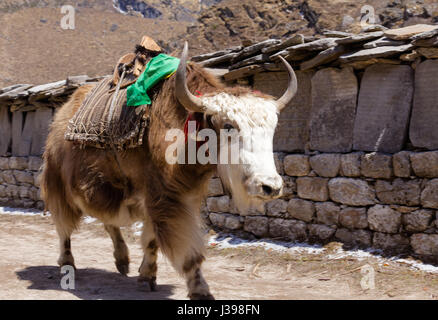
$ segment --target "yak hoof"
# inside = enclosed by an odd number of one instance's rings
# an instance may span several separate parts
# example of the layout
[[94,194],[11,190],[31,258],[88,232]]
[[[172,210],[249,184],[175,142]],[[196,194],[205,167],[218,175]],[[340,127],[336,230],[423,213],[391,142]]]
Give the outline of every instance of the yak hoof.
[[207,295],[202,294],[194,293],[189,296],[190,300],[215,300],[214,296],[210,294],[205,294]]
[[139,282],[147,282],[149,285],[151,293],[157,291],[157,287],[156,278],[155,276],[150,278],[146,277],[139,276],[138,281]]
[[120,274],[123,274],[121,275],[126,276],[129,272],[129,263],[123,262],[116,262],[116,267]]

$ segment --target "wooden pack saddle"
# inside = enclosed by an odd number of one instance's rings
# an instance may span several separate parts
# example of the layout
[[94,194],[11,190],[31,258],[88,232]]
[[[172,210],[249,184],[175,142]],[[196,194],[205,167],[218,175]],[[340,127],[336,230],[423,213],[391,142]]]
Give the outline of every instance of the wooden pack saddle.
[[134,107],[126,105],[127,99],[127,87],[135,82],[145,69],[147,62],[152,58],[163,51],[150,37],[144,36],[140,44],[136,46],[135,52],[127,54],[119,59],[112,76],[106,77],[99,82],[95,86],[86,97],[82,104],[69,122],[65,135],[65,139],[73,142],[81,147],[89,146],[98,148],[124,150],[142,145],[144,133],[149,121],[149,106],[143,105]]

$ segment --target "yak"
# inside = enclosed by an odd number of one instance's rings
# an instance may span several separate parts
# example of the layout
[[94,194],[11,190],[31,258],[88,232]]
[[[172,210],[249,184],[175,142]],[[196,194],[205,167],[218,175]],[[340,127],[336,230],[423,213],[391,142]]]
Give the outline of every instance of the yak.
[[[276,169],[273,152],[273,139],[278,120],[278,114],[293,98],[297,90],[297,79],[292,67],[280,56],[281,61],[290,75],[287,90],[279,99],[241,86],[227,86],[206,69],[195,63],[187,63],[188,46],[186,41],[176,73],[161,82],[153,97],[150,120],[141,146],[114,153],[109,150],[90,147],[79,148],[63,137],[69,122],[94,85],[86,84],[77,89],[66,103],[58,110],[50,127],[43,156],[43,163],[41,179],[41,194],[47,210],[51,213],[60,241],[60,255],[57,264],[75,266],[71,248],[71,234],[79,227],[81,216],[92,216],[101,221],[113,241],[115,262],[118,271],[125,276],[129,272],[130,259],[127,246],[119,228],[139,221],[143,223],[141,241],[144,257],[139,270],[139,280],[147,282],[152,290],[156,290],[157,254],[158,249],[167,257],[176,271],[186,279],[189,299],[214,299],[200,269],[205,257],[204,231],[202,227],[201,204],[207,193],[209,179],[217,173],[239,210],[247,210],[251,201],[266,201],[278,198],[282,195],[283,181]],[[239,144],[239,163],[167,163],[166,150],[174,141],[165,140],[166,132],[173,129],[183,129],[190,115],[196,115],[201,119],[199,127],[210,129],[219,134],[220,130],[235,130],[250,140],[250,144]],[[201,96],[193,93],[202,92]]]

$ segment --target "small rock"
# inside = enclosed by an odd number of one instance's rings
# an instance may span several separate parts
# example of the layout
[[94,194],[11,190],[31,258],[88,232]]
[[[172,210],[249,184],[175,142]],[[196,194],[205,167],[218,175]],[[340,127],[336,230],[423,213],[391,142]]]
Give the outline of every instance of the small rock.
[[310,224],[308,227],[309,233],[309,237],[312,238],[316,238],[324,241],[325,240],[329,239],[335,234],[336,230],[336,228],[330,227],[325,225],[315,224]]
[[410,158],[413,170],[416,176],[420,177],[431,178],[438,177],[438,165],[436,165],[438,162],[438,151],[430,151],[432,152],[411,153]]
[[371,244],[372,233],[370,231],[366,230],[351,230],[343,228],[341,228],[336,231],[335,237],[341,241],[348,244],[358,246],[365,247],[369,247]]
[[230,204],[230,200],[228,196],[224,196],[220,197],[213,197],[207,198],[207,207],[210,213],[211,212],[229,212]]
[[328,179],[317,177],[301,177],[297,179],[297,188],[298,196],[301,198],[316,201],[327,201],[329,197],[328,192],[327,183],[328,185]]
[[248,232],[250,232],[259,237],[262,237],[267,236],[268,232],[268,218],[266,217],[254,216],[246,216],[244,222],[244,230]]
[[410,156],[411,152],[406,151],[402,151],[395,154],[394,154],[392,158],[393,162],[394,175],[398,177],[405,178],[409,178],[411,175],[411,171]]
[[300,199],[291,199],[288,204],[287,210],[291,218],[295,218],[307,222],[311,222],[313,218],[315,211],[315,207],[313,202]]
[[398,234],[393,235],[379,232],[375,232],[373,239],[373,247],[379,249],[396,253],[399,253],[407,251],[409,247],[409,239],[405,237]]
[[413,213],[404,214],[402,218],[402,221],[405,226],[405,230],[412,232],[422,232],[426,230],[430,225],[433,218],[434,213],[432,210],[422,209],[412,212]]
[[286,213],[287,211],[288,201],[281,199],[277,199],[267,203],[266,207],[268,216],[279,217],[283,217]]
[[310,158],[310,164],[312,168],[319,176],[324,177],[336,177],[339,172],[341,160],[340,154],[321,154],[319,155],[315,155]]
[[368,209],[368,222],[371,230],[388,233],[398,233],[401,223],[401,214],[398,212],[390,208],[389,206],[376,205]]
[[436,25],[416,24],[418,25],[414,25],[397,29],[391,29],[384,31],[384,35],[389,38],[395,40],[406,40],[416,35],[426,32],[435,30],[437,27]]
[[438,234],[415,234],[411,236],[411,245],[415,253],[422,255],[438,255]]
[[307,239],[307,235],[306,230],[307,228],[305,223],[301,221],[275,218],[271,218],[269,221],[269,233],[270,237],[277,238],[282,238],[287,239],[293,241],[303,241]]
[[27,169],[28,165],[28,162],[27,157],[10,157],[9,160],[9,167],[10,169],[23,170]]
[[420,188],[421,180],[413,180],[405,181],[399,178],[398,178],[391,182],[389,181],[377,180],[375,187],[376,193],[379,200],[386,204],[395,204],[411,206],[415,206],[420,204]]
[[375,194],[373,189],[369,186],[367,182],[358,179],[346,178],[335,178],[330,180],[328,185],[329,189],[329,193],[330,197],[333,201],[347,205],[356,206],[364,206],[371,205],[375,203]]
[[426,208],[433,208],[438,209],[438,179],[433,179],[429,181],[428,181],[425,186],[421,194],[421,205]]
[[366,210],[366,208],[358,208],[346,207],[348,208],[343,208],[340,212],[339,217],[339,221],[341,225],[347,228],[352,229],[363,229],[367,227],[368,225]]
[[342,154],[341,157],[340,174],[347,177],[359,177],[361,173],[360,168],[360,160],[363,153],[350,153],[346,154]]
[[320,202],[315,204],[317,217],[317,222],[320,223],[328,225],[336,225],[338,224],[340,208],[339,206],[331,202]]
[[309,157],[305,155],[301,155],[297,154],[295,155],[289,155],[284,158],[284,170],[287,175],[300,177],[301,176],[306,176],[309,174],[310,170]]
[[220,178],[214,178],[210,179],[208,187],[208,196],[211,197],[219,196],[223,195],[224,192],[222,184]]
[[362,155],[361,160],[361,172],[363,176],[376,179],[380,178],[387,179],[391,178],[392,174],[392,160],[391,156],[377,153],[368,154]]

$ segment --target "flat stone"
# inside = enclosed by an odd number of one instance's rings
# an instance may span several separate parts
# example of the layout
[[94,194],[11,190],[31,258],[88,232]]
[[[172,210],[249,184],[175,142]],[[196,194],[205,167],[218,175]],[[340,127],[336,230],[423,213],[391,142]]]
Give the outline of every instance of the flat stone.
[[421,194],[421,205],[425,208],[431,208],[438,209],[438,179],[432,179],[427,182]]
[[341,228],[336,231],[335,237],[341,241],[347,244],[364,247],[369,247],[371,244],[372,235],[370,231],[366,230],[351,230],[343,228]]
[[377,24],[371,24],[373,25],[369,25],[362,28],[361,33],[372,32],[379,31],[383,31],[388,30],[388,28],[384,26]]
[[8,108],[4,106],[0,106],[0,138],[1,136],[0,143],[0,156],[3,156],[7,154],[9,147],[11,143],[12,133],[12,126],[11,122],[9,118]]
[[410,66],[400,65],[376,64],[366,69],[365,73],[362,79],[354,128],[354,140],[353,138],[354,149],[364,151],[379,151],[383,152],[394,153],[402,150],[408,134],[409,119],[414,87],[414,72]]
[[362,155],[361,160],[361,171],[362,175],[369,178],[382,179],[387,179],[391,178],[392,174],[392,157],[388,155],[384,154],[376,153],[366,154]]
[[309,238],[312,239],[317,239],[322,240],[324,241],[329,239],[335,234],[336,230],[336,228],[330,227],[325,225],[315,224],[310,224],[308,227],[309,234]]
[[303,51],[320,51],[328,49],[328,48],[336,46],[337,44],[336,40],[339,40],[336,38],[322,38],[324,39],[319,39],[314,41],[296,45],[287,48],[286,51],[290,52]]
[[238,230],[242,228],[243,226],[243,224],[244,218],[239,216],[230,214],[226,214],[225,217],[224,226],[226,229],[233,230]]
[[438,27],[436,25],[416,24],[418,25],[414,25],[397,29],[391,29],[384,31],[384,35],[389,38],[395,40],[406,40],[416,35],[426,32],[434,30]]
[[269,61],[269,56],[266,54],[258,54],[260,55],[253,56],[235,63],[230,66],[229,69],[232,70],[240,68],[246,66],[254,64],[258,64]]
[[403,41],[393,40],[386,37],[385,37],[378,39],[364,44],[363,46],[366,50],[367,49],[375,48],[385,46],[396,46],[403,45],[406,43]]
[[269,221],[269,233],[270,237],[277,238],[282,238],[287,239],[293,241],[303,241],[307,239],[307,231],[306,233],[307,228],[305,223],[301,221],[287,219],[271,218]]
[[43,162],[42,158],[38,157],[34,157],[32,156],[28,158],[28,169],[34,171],[39,171],[43,163]]
[[338,44],[351,44],[363,42],[371,40],[382,37],[384,33],[381,31],[376,31],[374,32],[364,33],[352,35],[351,36],[339,39],[337,41]]
[[267,215],[269,216],[278,217],[284,217],[287,211],[288,203],[288,201],[281,199],[277,199],[267,203],[266,206]]
[[67,80],[62,80],[56,82],[45,84],[35,86],[28,89],[28,93],[32,95],[40,94],[44,92],[50,91],[54,89],[58,89],[65,86],[67,82],[65,81]]
[[68,76],[66,80],[66,85],[67,87],[76,86],[74,87],[79,86],[85,84],[90,78],[89,79],[88,75],[80,75],[76,76]]
[[333,201],[347,205],[356,206],[364,206],[371,205],[375,203],[375,195],[374,191],[368,184],[368,183],[362,180],[349,178],[335,178],[330,180],[328,185],[330,197]]
[[411,206],[415,206],[420,205],[421,180],[413,180],[405,181],[399,178],[392,181],[377,180],[375,186],[376,194],[378,198],[382,203],[389,204],[395,204]]
[[389,252],[396,253],[406,252],[409,248],[409,239],[401,235],[397,234],[390,234],[375,232],[373,238],[373,247],[379,249]]
[[347,48],[341,45],[329,48],[319,53],[318,54],[318,55],[311,59],[302,63],[301,62],[300,69],[302,71],[311,69],[334,61],[339,57],[347,52]]
[[207,207],[209,212],[229,212],[230,204],[230,200],[228,196],[223,196],[221,197],[213,197],[207,198]]
[[310,163],[311,167],[319,176],[324,177],[329,177],[329,178],[337,176],[339,172],[341,160],[340,161],[341,156],[338,154],[320,154],[310,157]]
[[353,34],[346,32],[339,31],[333,30],[325,30],[323,33],[323,34],[325,37],[338,38],[345,38],[353,36]]
[[9,169],[9,157],[0,157],[0,170],[5,170]]
[[438,177],[438,151],[433,151],[429,152],[410,153],[410,159],[415,176],[421,177],[428,178],[433,178]]
[[190,58],[191,61],[195,62],[199,62],[225,55],[230,53],[233,52],[233,51],[229,49],[224,49],[226,50],[222,50],[208,53],[195,56]]
[[394,174],[396,177],[407,178],[411,176],[412,170],[410,162],[410,158],[411,152],[407,151],[402,151],[397,153],[392,156]]
[[300,34],[298,34],[293,36],[286,39],[280,43],[262,49],[263,54],[264,53],[271,53],[279,51],[284,49],[288,47],[304,43],[304,36]]
[[328,225],[337,225],[339,220],[339,217],[340,207],[334,203],[330,202],[319,202],[315,204],[317,218],[317,222],[320,223]]
[[434,47],[438,45],[438,36],[434,36],[434,37],[426,39],[420,39],[413,41],[412,42],[413,45],[420,47]]
[[291,199],[288,204],[287,210],[289,214],[289,217],[294,218],[307,222],[311,222],[313,218],[315,211],[315,207],[313,202],[300,199]]
[[328,192],[327,183],[328,185],[328,179],[316,177],[301,177],[296,179],[298,196],[303,199],[306,199],[316,201],[327,201],[329,197]]
[[2,176],[2,180],[6,183],[11,185],[15,185],[16,183],[15,177],[12,170],[4,170],[0,172]]
[[415,41],[424,39],[428,39],[438,35],[438,26],[435,26],[435,28],[429,31],[424,31],[426,32],[419,33],[415,35],[410,38],[411,41]]
[[417,48],[416,51],[427,59],[434,59],[438,58],[438,48],[434,47],[427,48],[425,47],[419,47],[421,48]]
[[416,68],[415,79],[415,91],[410,126],[410,139],[413,145],[416,147],[426,148],[430,150],[438,149],[438,126],[436,125],[438,122],[438,83],[436,80],[436,74],[438,74],[438,60],[426,60]]
[[369,49],[360,50],[356,52],[350,53],[345,54],[339,57],[339,61],[342,63],[346,63],[354,61],[367,60],[374,58],[384,58],[393,56],[411,50],[414,46],[410,44],[405,45],[397,46],[388,46],[380,47]]
[[405,226],[405,230],[412,232],[422,232],[426,230],[431,224],[432,220],[434,216],[434,210],[420,209],[422,210],[417,210],[411,213],[405,214],[402,217],[402,221]]
[[341,210],[339,216],[339,221],[341,225],[347,228],[352,229],[362,229],[367,228],[368,224],[366,210],[366,208],[365,208],[346,207]]
[[244,230],[248,232],[250,232],[259,237],[263,237],[268,235],[269,221],[267,217],[255,216],[246,216],[244,222]]
[[201,62],[199,64],[204,67],[210,67],[222,64],[227,64],[235,58],[238,54],[239,53],[230,53],[224,55],[208,59]]
[[350,67],[356,70],[363,70],[373,65],[378,64],[383,65],[381,64],[398,65],[402,63],[399,59],[395,59],[375,58],[371,58],[373,59],[369,59],[361,61],[355,61],[343,64],[341,64],[341,66],[346,67]]
[[235,80],[240,78],[244,78],[255,74],[264,70],[262,66],[256,65],[251,65],[243,67],[227,72],[224,76],[225,81],[230,81]]
[[282,176],[283,182],[284,182],[283,187],[283,193],[282,198],[289,200],[289,199],[293,198],[297,191],[296,180],[295,178],[288,176]]
[[332,68],[327,68],[318,71],[312,78],[312,106],[310,120],[310,149],[322,152],[350,152],[352,148],[353,136],[353,129],[356,110],[356,104],[358,89],[358,83],[355,75],[352,69],[348,68],[344,68],[340,70]]
[[436,234],[415,234],[411,236],[410,241],[412,247],[415,253],[421,255],[438,255],[438,235]]
[[[298,84],[298,89],[297,93],[292,100],[282,111],[279,116],[278,123],[274,137],[274,150],[287,152],[304,151],[305,147],[309,140],[309,122],[311,106],[311,93],[313,72],[307,72],[297,71],[296,73]],[[288,82],[288,74],[285,72],[262,72],[254,75],[254,89],[271,95],[277,98],[281,97],[287,88]]]
[[30,172],[26,171],[14,170],[13,173],[15,178],[17,182],[22,183],[24,183],[33,184],[34,180],[33,174]]
[[342,176],[349,177],[358,177],[361,175],[360,164],[362,153],[357,152],[355,153],[342,154],[341,156],[340,162],[340,173]]
[[224,192],[222,184],[220,179],[218,178],[211,178],[208,185],[208,192],[207,196],[212,197],[219,196],[223,195]]
[[28,89],[32,87],[32,85],[28,84],[23,84],[11,90],[5,91],[4,93],[0,94],[0,100],[11,100],[20,98],[24,98],[28,96],[29,94],[27,90]]
[[310,173],[310,169],[309,158],[307,155],[293,154],[295,155],[287,155],[284,159],[283,164],[284,162],[284,170],[287,175],[292,176],[300,177],[302,176],[306,176]]
[[244,48],[233,58],[232,63],[242,60],[247,57],[248,57],[261,53],[263,48],[267,48],[277,44],[281,43],[281,40],[275,39],[269,39],[267,40],[266,40]]
[[389,206],[376,205],[368,209],[368,221],[370,229],[376,231],[387,233],[398,233],[401,225],[401,214],[397,211],[390,208]]
[[27,157],[10,157],[9,160],[9,168],[11,169],[20,170],[24,170],[28,168],[28,161]]

